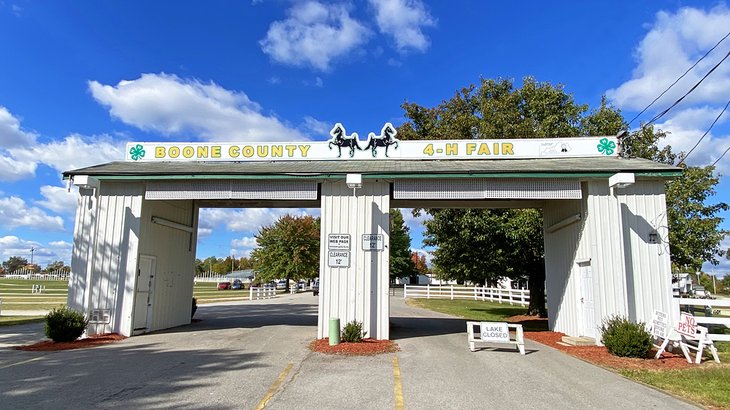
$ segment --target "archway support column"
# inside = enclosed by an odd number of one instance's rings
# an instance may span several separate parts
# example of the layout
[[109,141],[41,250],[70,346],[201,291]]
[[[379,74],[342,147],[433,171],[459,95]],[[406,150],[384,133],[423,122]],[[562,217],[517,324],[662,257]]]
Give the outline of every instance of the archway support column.
[[[344,180],[322,183],[321,192],[320,298],[319,302],[318,338],[325,338],[329,333],[330,318],[340,318],[341,327],[354,320],[362,322],[367,337],[384,340],[389,338],[389,226],[390,184],[386,181],[365,179],[361,188],[354,190],[348,187]],[[341,239],[338,244],[330,242],[331,235],[336,235]]]

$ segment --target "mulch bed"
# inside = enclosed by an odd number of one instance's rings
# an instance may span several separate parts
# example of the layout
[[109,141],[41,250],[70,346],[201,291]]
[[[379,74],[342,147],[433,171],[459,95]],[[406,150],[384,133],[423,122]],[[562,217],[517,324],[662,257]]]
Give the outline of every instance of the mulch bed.
[[[600,366],[618,370],[669,370],[690,368],[698,365],[688,363],[682,354],[664,352],[659,360],[653,358],[656,353],[656,349],[652,349],[649,359],[617,357],[609,353],[605,346],[566,346],[558,342],[562,342],[563,333],[544,330],[546,331],[524,331],[524,337],[562,351],[586,361]],[[532,329],[547,328],[547,319],[522,315],[508,318],[507,322],[523,324],[523,328]]]
[[309,347],[311,351],[327,354],[354,356],[366,356],[396,352],[400,350],[397,344],[390,340],[378,340],[367,338],[360,343],[356,343],[342,342],[337,345],[330,346],[328,338],[314,340],[310,343]]
[[16,347],[17,350],[30,351],[55,351],[77,349],[93,347],[112,343],[126,339],[126,337],[115,333],[110,333],[106,334],[95,335],[84,339],[79,339],[72,342],[61,342],[57,343],[50,340],[39,342],[34,344]]

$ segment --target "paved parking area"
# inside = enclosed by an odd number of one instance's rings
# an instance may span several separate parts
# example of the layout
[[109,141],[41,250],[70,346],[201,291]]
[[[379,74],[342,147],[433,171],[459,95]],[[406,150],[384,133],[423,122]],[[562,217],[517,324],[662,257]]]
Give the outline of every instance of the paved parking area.
[[0,329],[0,333],[17,335],[0,339],[0,408],[32,409],[99,408],[272,409],[386,409],[401,408],[424,409],[464,408],[695,408],[684,402],[536,343],[527,342],[528,355],[523,356],[510,348],[470,352],[467,346],[464,320],[406,306],[400,298],[391,298],[392,336],[402,349],[399,353],[367,357],[344,357],[323,355],[309,351],[307,346],[316,336],[317,298],[305,293],[271,300],[212,306],[202,305],[195,316],[202,321],[168,331],[135,337],[110,345],[90,349],[59,352],[25,352],[14,350],[9,346],[40,338],[42,326],[38,324]]

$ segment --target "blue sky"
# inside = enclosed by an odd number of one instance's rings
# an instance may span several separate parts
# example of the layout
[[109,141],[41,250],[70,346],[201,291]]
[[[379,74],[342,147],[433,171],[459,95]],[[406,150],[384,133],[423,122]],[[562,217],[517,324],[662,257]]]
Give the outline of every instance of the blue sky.
[[[362,135],[379,130],[384,122],[402,123],[404,100],[431,107],[481,78],[522,78],[530,74],[540,81],[563,84],[576,100],[596,108],[604,94],[630,119],[730,30],[730,9],[727,4],[689,1],[647,2],[517,2],[382,0],[329,2],[270,0],[212,2],[74,1],[40,2],[21,0],[0,0],[0,253],[2,260],[14,255],[30,258],[30,248],[35,247],[34,260],[43,265],[57,259],[70,263],[76,192],[68,192],[60,178],[61,171],[123,158],[126,141],[253,141],[323,139],[335,121]],[[723,108],[730,94],[730,62],[726,62],[681,104],[658,122],[676,151],[688,151]],[[254,245],[253,236],[262,224],[270,224],[284,213],[318,213],[314,210],[203,210],[198,256],[246,255]],[[724,115],[687,161],[695,166],[712,163],[730,144],[730,113]],[[647,120],[682,94],[730,50],[729,38],[640,119]],[[422,248],[420,222],[409,218],[414,249]],[[730,202],[730,181],[722,176],[717,199]],[[718,163],[718,173],[727,174],[730,169],[730,153]],[[730,271],[730,262],[714,269],[720,274]],[[723,227],[730,230],[730,213],[725,213]]]

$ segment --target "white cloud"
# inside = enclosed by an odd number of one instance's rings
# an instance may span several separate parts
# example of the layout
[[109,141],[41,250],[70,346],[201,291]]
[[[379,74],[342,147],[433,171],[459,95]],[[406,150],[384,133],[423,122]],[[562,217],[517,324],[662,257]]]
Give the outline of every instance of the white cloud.
[[411,232],[413,232],[416,230],[422,230],[424,222],[432,219],[432,216],[428,214],[422,210],[419,216],[413,216],[413,208],[403,208],[400,209],[403,216],[404,222]]
[[[636,66],[631,79],[614,89],[607,90],[606,94],[613,103],[624,109],[638,111],[645,107],[684,72],[720,39],[730,25],[730,10],[723,3],[707,11],[688,7],[682,8],[675,13],[659,12],[649,31],[640,43],[635,51]],[[730,92],[730,64],[723,64],[700,85],[683,103],[725,103]],[[681,96],[730,51],[730,41],[726,40],[654,105],[654,109],[667,106]]]
[[219,141],[229,140],[246,141],[282,141],[301,140],[306,138],[300,132],[287,126],[275,117],[262,114],[260,106],[249,99],[245,93],[228,90],[212,82],[206,84],[194,79],[182,79],[174,75],[161,74],[142,74],[139,79],[119,82],[116,86],[102,84],[96,81],[89,81],[89,89],[96,101],[108,108],[112,116],[128,124],[144,130],[153,130],[167,135],[196,134],[206,140]]
[[422,28],[436,25],[436,20],[430,15],[423,3],[419,0],[370,0],[371,5],[375,11],[377,24],[381,32],[392,37],[394,39],[397,50],[402,52],[410,49],[422,52],[426,51],[430,47],[430,42],[427,36],[423,33]]
[[231,242],[231,246],[230,253],[239,257],[241,256],[248,257],[250,256],[252,250],[257,246],[255,237],[244,237],[240,239],[233,239]]
[[[10,182],[16,181],[33,177],[38,164],[36,162],[28,161],[20,161],[13,158],[7,153],[4,155],[0,156],[0,180]],[[0,154],[3,152],[0,149]]]
[[72,249],[73,245],[74,244],[64,241],[51,241],[53,242],[49,242],[49,245],[56,248],[63,249]]
[[334,124],[325,121],[321,121],[309,116],[304,117],[304,123],[302,127],[307,130],[312,134],[315,135],[315,140],[323,140],[329,138],[328,135]]
[[[717,266],[715,266],[707,262],[703,264],[702,269],[703,272],[717,275],[718,277],[722,277],[730,274],[730,259],[726,259],[723,255],[723,257],[718,257],[719,263]],[[730,249],[730,235],[726,235],[724,239],[721,243],[721,249],[726,251]]]
[[69,192],[66,187],[45,185],[40,187],[40,192],[44,199],[36,201],[35,203],[57,213],[67,215],[72,215],[75,213],[77,205],[78,189],[73,186]]
[[36,136],[34,133],[27,131],[21,129],[19,120],[11,114],[7,108],[0,106],[0,148],[10,148],[32,144],[36,141]]
[[297,66],[310,66],[319,70],[325,71],[329,70],[333,60],[349,53],[365,43],[371,32],[362,24],[350,16],[348,7],[343,4],[324,4],[317,1],[308,1],[295,4],[287,13],[287,19],[273,22],[270,26],[266,36],[260,43],[263,52],[270,56],[275,61],[285,64]]
[[231,242],[231,246],[237,248],[252,248],[256,246],[256,238],[254,237],[244,237],[240,239],[233,239]]
[[126,142],[118,141],[107,135],[95,136],[90,137],[74,134],[60,140],[56,140],[26,148],[8,150],[14,157],[26,161],[34,161],[45,164],[60,172],[113,161],[120,161],[124,159],[124,151]]
[[[667,136],[662,142],[672,147],[672,151],[676,153],[682,152],[688,153],[699,140],[719,113],[722,108],[699,107],[680,111],[663,123],[657,124],[657,128],[667,132]],[[720,124],[726,120],[722,118],[730,117],[730,113],[726,113],[718,122],[711,132],[707,134],[687,158],[686,163],[693,166],[705,166],[714,162],[722,153],[725,147],[730,146],[730,135],[719,135],[712,132],[718,129]],[[716,172],[726,175],[730,169],[730,161],[720,161],[717,165]]]
[[0,181],[14,181],[34,177],[38,165],[44,164],[60,172],[107,162],[124,159],[124,153],[125,143],[115,140],[107,135],[87,137],[76,134],[71,135],[61,140],[55,140],[45,143],[38,143],[35,134],[24,131],[20,128],[20,121],[4,108],[0,106],[0,140],[3,144],[0,149]]
[[4,261],[13,256],[25,258],[30,262],[31,258],[31,254],[30,249],[33,248],[33,262],[39,265],[44,268],[48,263],[58,260],[63,261],[66,265],[70,265],[72,246],[70,243],[63,241],[55,241],[45,245],[37,241],[27,240],[19,238],[15,236],[4,236],[0,238],[0,256]]
[[0,225],[7,229],[12,229],[20,227],[27,227],[32,229],[53,230],[63,230],[63,219],[58,216],[50,216],[39,208],[28,206],[23,199],[13,196],[10,197],[0,198]]
[[260,228],[264,226],[271,225],[283,216],[288,214],[299,216],[308,215],[319,216],[319,209],[298,209],[276,208],[249,208],[239,209],[217,208],[204,208],[200,210],[199,226],[204,229],[214,229],[224,227],[229,231],[240,232],[248,232],[257,233]]

